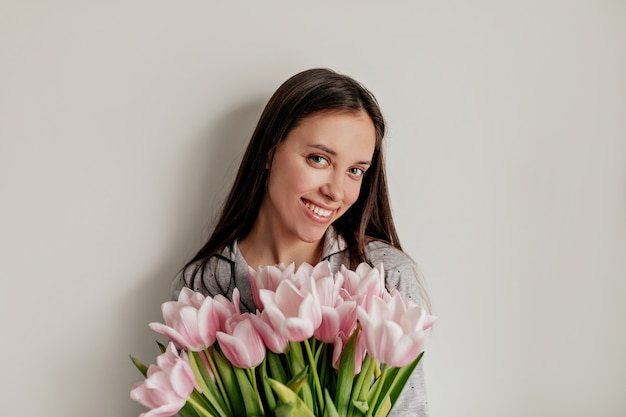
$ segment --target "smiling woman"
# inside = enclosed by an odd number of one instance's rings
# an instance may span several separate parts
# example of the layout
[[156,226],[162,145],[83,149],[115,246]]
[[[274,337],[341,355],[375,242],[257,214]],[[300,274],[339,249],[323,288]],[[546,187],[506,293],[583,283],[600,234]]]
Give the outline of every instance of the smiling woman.
[[[385,271],[385,284],[389,290],[396,289],[405,297],[415,302],[428,305],[428,301],[411,259],[402,250],[391,214],[384,163],[383,142],[385,123],[375,98],[367,89],[350,77],[325,69],[311,69],[295,75],[278,88],[265,107],[242,160],[237,176],[213,231],[207,242],[182,270],[173,283],[172,294],[176,299],[182,288],[187,287],[211,296],[221,294],[232,299],[235,287],[239,292],[242,311],[256,311],[248,275],[248,268],[283,263],[312,264],[327,260],[335,273],[344,265],[353,268],[363,262],[375,265],[382,263]],[[394,416],[428,416],[423,370],[420,362],[390,414]]]
[[239,241],[239,248],[250,266],[256,268],[261,265],[293,262],[315,264],[320,260],[321,239],[330,225],[339,218],[357,201],[363,178],[374,152],[376,137],[374,126],[367,114],[361,111],[357,113],[347,112],[322,112],[308,117],[295,127],[277,147],[268,166],[269,172],[268,185],[255,222],[250,233]]

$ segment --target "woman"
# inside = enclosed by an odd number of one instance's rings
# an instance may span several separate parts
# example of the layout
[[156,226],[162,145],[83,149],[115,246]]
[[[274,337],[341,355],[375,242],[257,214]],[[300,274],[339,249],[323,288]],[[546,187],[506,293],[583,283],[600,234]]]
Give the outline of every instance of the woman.
[[[387,289],[397,288],[404,296],[422,304],[428,303],[412,261],[401,249],[391,214],[385,172],[382,142],[385,131],[385,122],[374,96],[354,79],[326,69],[311,69],[295,75],[282,84],[270,99],[262,114],[245,153],[236,178],[212,234],[207,242],[183,269],[173,284],[173,295],[175,299],[184,286],[208,295],[224,294],[230,298],[235,287],[240,290],[242,311],[256,311],[247,275],[248,267],[294,262],[296,266],[304,262],[314,265],[327,259],[335,272],[343,264],[353,268],[363,261],[374,265],[384,262]],[[423,371],[420,363],[392,411],[393,416],[427,416]]]

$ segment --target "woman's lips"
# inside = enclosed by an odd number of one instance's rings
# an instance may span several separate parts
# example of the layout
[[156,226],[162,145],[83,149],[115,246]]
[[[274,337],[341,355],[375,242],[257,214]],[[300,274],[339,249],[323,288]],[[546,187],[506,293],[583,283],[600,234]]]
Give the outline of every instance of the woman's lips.
[[310,201],[303,199],[302,199],[304,206],[310,211],[322,218],[326,218],[330,217],[335,210],[333,210],[325,209],[315,204]]

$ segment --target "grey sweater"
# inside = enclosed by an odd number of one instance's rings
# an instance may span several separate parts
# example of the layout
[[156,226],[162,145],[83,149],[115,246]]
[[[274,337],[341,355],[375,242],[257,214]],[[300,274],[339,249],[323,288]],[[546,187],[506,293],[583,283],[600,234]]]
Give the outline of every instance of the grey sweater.
[[[209,296],[222,294],[232,299],[233,288],[237,287],[241,296],[241,311],[255,312],[255,308],[248,276],[248,265],[237,247],[237,242],[233,242],[232,246],[224,248],[222,252],[211,257],[205,267],[196,272],[194,268],[187,268],[184,274],[180,274],[172,284],[172,299],[177,299],[181,289],[185,286]],[[385,270],[386,286],[390,292],[395,287],[403,296],[420,304],[420,287],[412,261],[405,253],[380,241],[373,241],[366,245],[366,255],[372,266],[382,262]],[[389,416],[394,417],[428,417],[428,411],[426,390],[424,378],[423,363],[420,363],[409,379],[403,391]],[[325,237],[322,260],[328,260],[334,272],[338,271],[341,265],[349,264],[345,242],[330,228]]]

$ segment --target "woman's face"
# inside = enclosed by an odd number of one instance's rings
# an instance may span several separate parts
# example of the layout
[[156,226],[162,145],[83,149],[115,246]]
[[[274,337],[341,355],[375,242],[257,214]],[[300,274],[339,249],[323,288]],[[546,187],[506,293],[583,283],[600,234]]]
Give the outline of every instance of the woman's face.
[[345,213],[358,198],[364,173],[369,167],[375,149],[376,135],[374,125],[367,113],[333,112],[322,112],[310,116],[301,121],[277,147],[271,162],[267,191],[259,212],[259,217],[263,217],[268,223],[274,239],[280,239],[286,242],[294,241],[315,242],[321,239],[330,225]]

